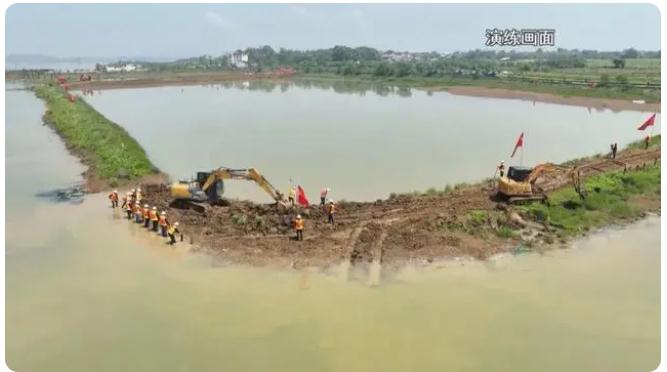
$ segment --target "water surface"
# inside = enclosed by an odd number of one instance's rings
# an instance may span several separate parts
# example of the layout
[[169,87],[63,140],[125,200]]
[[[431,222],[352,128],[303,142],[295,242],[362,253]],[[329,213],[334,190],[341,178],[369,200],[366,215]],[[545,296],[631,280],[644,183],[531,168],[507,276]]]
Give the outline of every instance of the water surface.
[[[111,90],[101,91],[85,98],[98,110],[127,129],[142,145],[157,166],[177,179],[191,177],[197,170],[209,170],[222,165],[234,168],[255,167],[262,171],[274,185],[285,191],[292,180],[303,185],[312,198],[316,198],[322,186],[330,186],[334,199],[367,200],[385,198],[392,192],[424,191],[431,187],[442,189],[448,184],[477,181],[493,176],[496,164],[502,159],[512,164],[532,165],[544,162],[558,162],[609,151],[610,142],[618,142],[620,146],[643,137],[635,128],[648,117],[647,113],[599,111],[579,107],[511,100],[458,96],[443,92],[431,92],[382,86],[346,85],[321,86],[286,84],[278,85],[260,81],[220,85]],[[236,182],[228,182],[229,196],[265,201],[271,200],[254,186]],[[510,160],[514,144],[520,132],[525,132],[525,149]],[[659,117],[653,134],[660,132]]]
[[499,258],[488,262],[448,262],[428,270],[405,269],[398,273],[382,273],[378,286],[369,286],[365,280],[342,281],[338,276],[309,271],[280,271],[235,267],[215,268],[206,257],[189,254],[185,245],[169,249],[162,239],[122,220],[109,209],[104,195],[89,196],[82,205],[56,204],[34,197],[35,192],[61,187],[79,181],[80,165],[40,120],[43,105],[28,92],[6,92],[6,188],[8,197],[6,207],[6,362],[16,371],[314,371],[496,370],[511,371],[651,371],[659,362],[660,279],[660,218],[653,217],[623,229],[612,229],[575,243],[572,249],[553,251],[546,254]]

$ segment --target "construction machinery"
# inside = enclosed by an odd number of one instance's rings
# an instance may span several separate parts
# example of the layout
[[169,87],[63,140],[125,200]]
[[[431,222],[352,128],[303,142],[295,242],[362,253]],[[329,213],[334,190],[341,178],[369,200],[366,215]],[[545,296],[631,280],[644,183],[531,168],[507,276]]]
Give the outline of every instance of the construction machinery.
[[285,205],[284,196],[262,175],[255,168],[241,169],[232,169],[223,167],[207,172],[197,172],[196,179],[189,181],[180,181],[169,186],[171,196],[174,200],[172,204],[176,207],[185,208],[192,208],[203,213],[206,209],[206,203],[213,205],[223,205],[228,204],[223,197],[224,191],[224,180],[228,179],[253,181],[261,188],[269,194],[271,198],[281,205]]
[[554,176],[552,180],[548,180],[543,183],[550,185],[552,189],[571,183],[578,194],[583,200],[586,196],[586,192],[583,181],[582,171],[583,167],[565,167],[547,163],[538,165],[534,168],[513,166],[508,169],[507,175],[499,179],[497,190],[498,194],[506,199],[511,204],[532,201],[545,201],[547,197],[544,190],[536,185],[536,181],[542,176],[549,174],[561,173],[564,177],[558,177]]

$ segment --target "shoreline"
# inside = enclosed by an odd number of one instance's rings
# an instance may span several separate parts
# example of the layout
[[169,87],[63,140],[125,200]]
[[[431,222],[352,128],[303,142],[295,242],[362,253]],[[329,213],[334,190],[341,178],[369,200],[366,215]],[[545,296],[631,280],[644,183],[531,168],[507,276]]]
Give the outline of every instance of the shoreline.
[[435,90],[443,90],[452,94],[465,96],[491,98],[508,99],[565,105],[582,107],[586,107],[590,109],[603,110],[608,109],[614,112],[623,111],[654,112],[661,113],[661,103],[650,103],[640,104],[625,100],[618,99],[576,96],[561,96],[549,93],[532,92],[502,88],[496,88],[469,86],[454,86],[448,88]]
[[68,92],[61,88],[48,85],[42,85],[31,88],[36,96],[44,102],[46,109],[42,116],[43,123],[54,131],[60,137],[69,153],[78,159],[87,169],[82,173],[85,191],[91,193],[99,192],[107,189],[120,187],[139,182],[162,182],[168,178],[149,161],[143,149],[134,138],[130,136],[125,129],[107,119],[81,99],[68,100]]
[[[578,95],[574,89],[573,94],[563,95],[555,93],[525,90],[520,87],[516,89],[499,86],[470,85],[466,82],[454,80],[450,81],[426,80],[384,80],[365,77],[348,77],[335,75],[299,74],[289,76],[267,73],[213,72],[175,73],[137,73],[136,75],[114,76],[110,79],[89,81],[85,82],[73,81],[69,83],[70,89],[79,91],[147,88],[179,86],[207,85],[228,82],[251,81],[273,81],[277,83],[285,82],[306,81],[327,81],[340,83],[361,84],[378,84],[390,86],[399,86],[428,91],[444,91],[457,95],[485,98],[512,99],[575,106],[598,110],[603,110],[607,109],[615,112],[627,110],[641,112],[661,112],[661,102],[651,102],[642,104],[633,103],[631,99],[612,98]],[[490,82],[494,84],[499,82]]]
[[[237,264],[260,267],[292,268],[315,267],[331,269],[344,263],[348,266],[368,270],[377,265],[387,268],[397,268],[409,263],[430,264],[440,260],[469,258],[483,261],[494,255],[504,253],[540,252],[559,248],[577,238],[608,227],[626,225],[651,213],[660,214],[660,194],[653,187],[659,188],[659,149],[640,150],[632,148],[620,151],[618,159],[628,165],[627,173],[616,163],[600,158],[579,160],[578,164],[592,166],[585,176],[590,194],[585,202],[580,200],[564,174],[555,175],[551,181],[542,183],[550,197],[549,204],[508,205],[491,197],[493,188],[485,182],[433,193],[397,195],[391,198],[372,202],[342,202],[337,205],[336,225],[327,224],[324,210],[317,206],[281,210],[274,205],[262,205],[244,201],[231,201],[229,206],[208,208],[204,214],[170,207],[171,199],[166,190],[150,185],[141,185],[147,192],[145,199],[148,204],[166,212],[170,219],[181,223],[186,241],[191,242],[193,252],[212,256],[216,265]],[[297,213],[303,215],[306,222],[304,241],[294,241],[290,222]],[[619,193],[619,189],[605,186],[615,182],[623,189],[626,182],[645,186],[642,190],[629,191],[621,190],[621,199],[607,199]],[[559,211],[571,209],[571,216],[559,217]],[[540,216],[545,213],[554,215],[543,221]]]
[[[308,266],[330,267],[344,261],[355,267],[383,266],[390,267],[412,262],[430,263],[440,259],[467,257],[484,260],[495,254],[547,249],[599,228],[619,223],[623,224],[640,218],[648,212],[660,211],[660,194],[653,189],[659,183],[660,137],[656,137],[648,151],[635,143],[622,150],[615,161],[598,156],[567,162],[568,167],[581,165],[591,199],[580,200],[569,184],[569,175],[562,169],[538,186],[552,199],[547,205],[535,203],[524,206],[509,205],[491,196],[495,188],[486,181],[468,185],[447,186],[444,190],[429,189],[426,193],[393,195],[387,199],[370,202],[340,202],[337,206],[336,224],[326,224],[326,213],[318,206],[281,209],[273,205],[262,205],[244,201],[233,201],[226,207],[208,207],[204,214],[195,211],[172,208],[171,197],[164,184],[167,177],[151,165],[139,174],[123,179],[104,177],[98,168],[116,157],[100,157],[83,143],[74,144],[77,132],[107,126],[113,129],[106,136],[120,136],[126,144],[136,143],[137,153],[146,156],[141,147],[127,132],[98,113],[84,101],[76,104],[67,101],[65,92],[56,87],[42,87],[41,98],[48,102],[43,121],[58,133],[70,152],[80,159],[87,169],[84,173],[89,192],[126,185],[140,185],[146,193],[145,202],[167,212],[171,222],[180,221],[185,234],[194,246],[194,251],[208,253],[218,262],[293,268]],[[297,243],[292,238],[291,221],[298,212],[306,218],[305,240]],[[61,105],[57,123],[52,117],[54,102]],[[81,110],[94,119],[81,121]]]

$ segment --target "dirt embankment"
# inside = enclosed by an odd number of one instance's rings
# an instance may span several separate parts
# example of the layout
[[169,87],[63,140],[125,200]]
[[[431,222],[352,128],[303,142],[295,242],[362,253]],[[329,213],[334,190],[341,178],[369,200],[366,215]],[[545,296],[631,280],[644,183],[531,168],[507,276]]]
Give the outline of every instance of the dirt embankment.
[[70,89],[83,91],[92,90],[143,88],[169,86],[205,85],[232,81],[271,80],[279,81],[290,76],[286,74],[269,72],[261,73],[217,72],[219,73],[176,73],[167,75],[161,74],[155,76],[148,74],[135,77],[128,75],[130,77],[104,79],[88,81],[74,81],[69,83]]
[[[238,263],[263,266],[293,267],[314,266],[324,267],[346,263],[353,265],[367,265],[374,261],[382,263],[383,267],[402,265],[407,262],[426,263],[434,260],[458,257],[471,257],[482,259],[498,253],[513,252],[528,242],[545,246],[554,242],[548,227],[526,221],[509,205],[493,200],[494,188],[489,184],[481,184],[444,193],[417,196],[407,195],[374,202],[346,202],[338,204],[335,225],[328,224],[326,214],[320,205],[307,208],[288,208],[275,205],[262,205],[234,200],[229,206],[211,206],[203,213],[169,207],[171,200],[165,186],[145,185],[147,191],[146,202],[168,212],[170,222],[179,221],[184,231],[186,241],[191,241],[197,249],[218,257],[222,263]],[[616,163],[603,158],[579,162],[588,166],[582,176],[598,172],[651,165],[658,161],[660,154],[659,150],[628,150],[620,153]],[[550,178],[539,186],[548,192],[569,184],[569,178],[565,171]],[[305,218],[304,242],[293,240],[292,220],[298,212]],[[501,233],[510,228],[520,234],[506,236]],[[658,209],[659,205],[652,201],[651,207]]]
[[616,112],[625,110],[645,112],[660,112],[660,103],[635,103],[629,100],[614,99],[610,98],[586,97],[577,97],[573,96],[567,97],[546,93],[520,91],[500,88],[491,88],[471,86],[461,86],[457,87],[446,88],[448,92],[453,94],[469,96],[494,98],[515,99],[537,102],[542,102],[567,105],[586,107],[597,110],[608,109]]

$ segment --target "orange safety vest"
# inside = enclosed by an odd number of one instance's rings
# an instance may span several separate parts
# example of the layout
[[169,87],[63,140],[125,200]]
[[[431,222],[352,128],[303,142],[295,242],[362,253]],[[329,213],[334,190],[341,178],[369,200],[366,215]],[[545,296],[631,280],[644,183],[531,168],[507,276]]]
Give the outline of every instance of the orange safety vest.
[[296,219],[295,222],[295,229],[298,230],[303,230],[304,228],[304,220],[302,219]]
[[118,201],[118,194],[114,192],[111,192],[109,195],[109,199],[113,201]]
[[335,208],[334,204],[329,204],[328,209],[328,213],[330,214],[334,214],[335,210]]
[[140,216],[142,216],[143,215],[143,211],[141,207],[138,206],[138,204],[135,204],[134,211],[134,213]]
[[149,218],[150,210],[148,208],[144,208],[143,211],[143,216],[146,220],[147,219]]
[[157,221],[158,219],[157,212],[153,210],[151,210],[150,213],[150,219],[153,221]]
[[166,216],[160,215],[159,218],[159,224],[162,226],[166,226],[167,224]]

